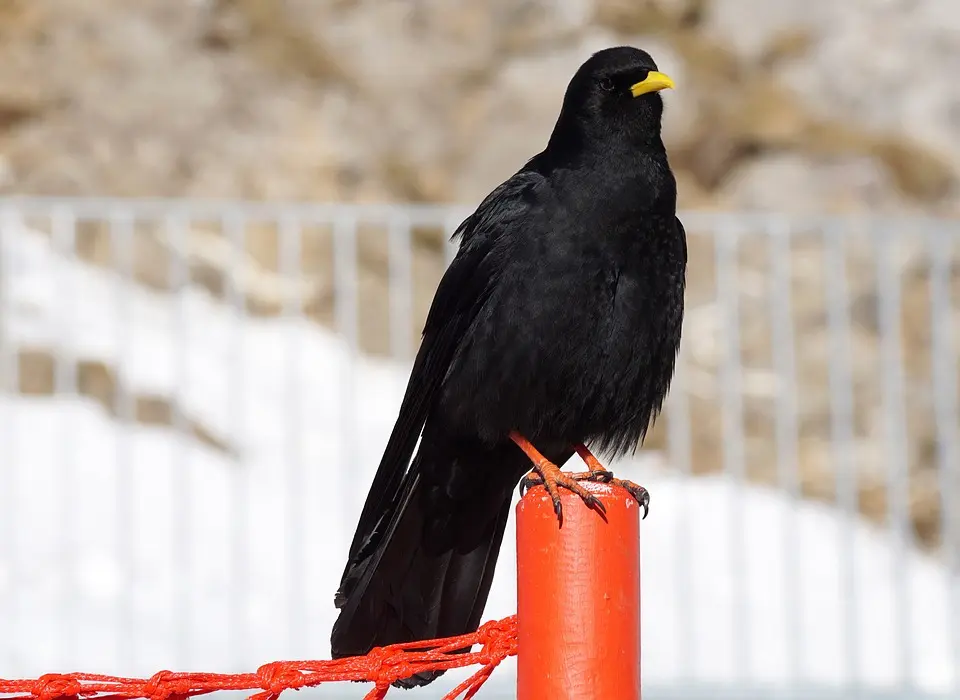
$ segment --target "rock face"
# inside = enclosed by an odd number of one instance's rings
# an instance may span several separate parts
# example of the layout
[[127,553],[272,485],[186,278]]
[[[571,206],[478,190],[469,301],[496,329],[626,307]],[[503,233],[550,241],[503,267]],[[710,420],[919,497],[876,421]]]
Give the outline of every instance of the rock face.
[[[782,175],[806,207],[810,189],[821,208],[864,206],[861,180],[881,182],[886,205],[949,209],[956,201],[956,177],[960,159],[960,89],[954,79],[960,58],[952,42],[960,23],[950,4],[941,0],[830,3],[752,0],[495,0],[479,4],[438,0],[292,0],[267,4],[254,0],[199,0],[193,3],[94,1],[80,4],[51,0],[6,0],[0,4],[0,129],[3,159],[1,187],[14,192],[348,200],[476,201],[545,142],[568,77],[590,51],[627,42],[648,48],[679,82],[668,98],[667,135],[677,168],[686,181],[683,204],[766,205],[743,182],[759,172],[777,179],[783,157],[797,158],[804,170]],[[851,162],[862,173],[847,191],[825,196],[819,175]]]
[[[842,212],[956,214],[960,209],[960,50],[960,15],[950,0],[852,0],[842,3],[754,0],[499,0],[477,3],[442,0],[198,0],[193,2],[96,0],[1,0],[0,16],[0,188],[5,193],[240,198],[276,200],[475,202],[546,143],[569,75],[591,51],[623,42],[647,48],[679,85],[667,98],[665,131],[684,209],[755,209],[795,213]],[[799,483],[805,494],[831,500],[841,456],[834,451],[830,369],[837,363],[826,292],[832,280],[821,226],[790,242],[793,352],[796,359]],[[941,516],[935,467],[942,438],[935,429],[931,375],[930,267],[919,240],[902,236],[889,261],[900,288],[899,334],[907,424],[905,461],[912,475],[904,495],[919,539],[935,546]],[[229,279],[230,252],[219,224],[197,224],[188,232],[187,257],[191,278],[221,296],[231,280],[253,314],[275,315],[296,294],[312,318],[327,325],[335,321],[333,247],[327,229],[305,230],[300,273],[294,278],[280,268],[279,234],[273,225],[248,228],[238,275]],[[883,409],[883,379],[888,373],[878,301],[891,287],[876,280],[875,227],[845,243],[851,322],[852,448],[860,508],[880,521],[885,515],[890,432]],[[736,256],[745,461],[749,477],[772,483],[777,463],[774,417],[785,394],[775,360],[770,299],[781,288],[766,251],[772,239],[747,228]],[[725,313],[718,295],[712,232],[692,225],[685,392],[691,408],[694,470],[711,471],[722,467]],[[390,350],[387,239],[382,230],[363,230],[358,244],[361,346],[372,353]],[[408,335],[415,338],[444,264],[440,230],[413,231],[413,318]],[[171,243],[162,230],[144,226],[133,250],[133,270],[140,282],[162,290],[170,285]],[[115,257],[106,228],[89,222],[79,230],[78,252],[93,264],[112,265]],[[952,346],[940,349],[957,357],[960,264],[955,240],[942,267],[955,310],[937,323],[953,330]],[[24,387],[46,387],[44,350],[23,357]],[[650,435],[649,446],[663,446],[666,420]]]

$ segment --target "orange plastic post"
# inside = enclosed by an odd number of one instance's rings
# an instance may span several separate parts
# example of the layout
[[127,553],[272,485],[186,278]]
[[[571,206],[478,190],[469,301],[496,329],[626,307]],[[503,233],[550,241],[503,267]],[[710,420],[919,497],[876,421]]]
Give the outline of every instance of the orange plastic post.
[[587,482],[582,485],[599,498],[606,508],[606,518],[586,506],[577,495],[562,489],[563,524],[560,528],[550,499],[542,486],[531,488],[517,506],[518,640],[518,700],[641,700],[639,509],[637,502],[619,487]]

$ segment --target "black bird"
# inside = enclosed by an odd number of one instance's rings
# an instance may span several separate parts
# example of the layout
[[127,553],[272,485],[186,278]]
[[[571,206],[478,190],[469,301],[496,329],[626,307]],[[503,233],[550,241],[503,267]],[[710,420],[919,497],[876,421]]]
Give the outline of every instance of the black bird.
[[[598,511],[603,507],[577,481],[584,479],[612,481],[628,488],[646,509],[650,498],[644,488],[612,477],[585,446],[614,458],[635,449],[660,411],[671,381],[680,341],[687,251],[684,228],[676,217],[676,185],[661,137],[662,89],[674,87],[648,53],[632,47],[615,47],[593,54],[572,77],[547,147],[491,193],[454,233],[461,245],[436,291],[398,417],[364,505],[335,602],[340,611],[330,639],[334,658],[368,653],[371,647],[475,632],[487,599],[515,485],[534,466],[524,484],[543,483],[551,495],[562,524],[558,486],[572,490]],[[557,469],[576,452],[591,471],[573,475]],[[438,674],[430,672],[397,682],[409,688],[431,682]]]

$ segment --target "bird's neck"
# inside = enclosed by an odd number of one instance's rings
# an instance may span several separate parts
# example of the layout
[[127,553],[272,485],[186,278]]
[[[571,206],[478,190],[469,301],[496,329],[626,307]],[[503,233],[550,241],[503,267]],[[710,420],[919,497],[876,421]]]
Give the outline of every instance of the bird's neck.
[[634,123],[594,125],[569,117],[562,112],[544,151],[556,160],[580,161],[590,156],[602,157],[622,153],[638,153],[655,157],[665,153],[665,148],[660,131],[660,119],[658,115],[652,114],[647,116],[651,123]]
[[586,188],[603,193],[603,200],[619,202],[639,212],[674,214],[676,209],[676,182],[670,167],[665,147],[658,133],[654,138],[644,141],[607,138],[600,149],[594,144],[577,144],[568,140],[559,149],[554,142],[528,163],[525,169],[537,171],[545,176],[558,175],[556,179],[573,188]]
[[609,153],[604,163],[598,163],[593,167],[582,171],[583,177],[593,182],[595,187],[604,192],[604,199],[620,202],[625,214],[649,214],[654,213],[674,215],[676,210],[676,182],[668,161],[665,148],[661,142],[659,148],[643,149]]

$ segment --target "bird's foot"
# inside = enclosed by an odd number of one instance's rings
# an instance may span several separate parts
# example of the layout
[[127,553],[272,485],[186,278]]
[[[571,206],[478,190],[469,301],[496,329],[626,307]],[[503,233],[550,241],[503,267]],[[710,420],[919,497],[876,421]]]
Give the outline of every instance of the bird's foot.
[[532,486],[543,485],[551,499],[559,522],[562,526],[562,507],[559,489],[564,488],[578,495],[587,506],[604,516],[605,508],[598,498],[592,494],[567,473],[562,472],[559,467],[542,455],[531,442],[517,432],[512,432],[509,437],[516,445],[520,447],[534,465],[534,471],[528,474],[520,483],[520,490],[521,496]]
[[591,471],[571,474],[571,478],[581,481],[586,480],[609,484],[622,488],[628,492],[643,509],[643,518],[645,519],[649,511],[650,496],[647,489],[629,480],[615,478],[613,473],[604,467],[594,455],[583,445],[577,445],[575,450]]
[[631,481],[617,478],[599,462],[597,458],[582,444],[575,445],[575,449],[590,471],[575,473],[563,472],[559,467],[548,460],[525,438],[515,431],[509,436],[524,452],[534,464],[534,471],[529,473],[520,483],[520,491],[521,497],[530,487],[543,485],[551,499],[558,519],[562,526],[562,509],[559,489],[564,488],[578,495],[587,506],[605,516],[605,507],[599,499],[582,486],[579,482],[588,481],[609,484],[626,490],[643,509],[643,519],[649,512],[650,495],[647,489]]
[[601,501],[581,485],[579,481],[594,479],[577,479],[579,475],[562,472],[559,467],[545,459],[537,461],[534,466],[534,471],[529,473],[521,482],[520,487],[521,496],[528,489],[534,486],[543,485],[552,501],[558,520],[561,525],[563,521],[562,508],[559,489],[564,488],[578,495],[587,506],[601,514],[605,514],[605,508]]

